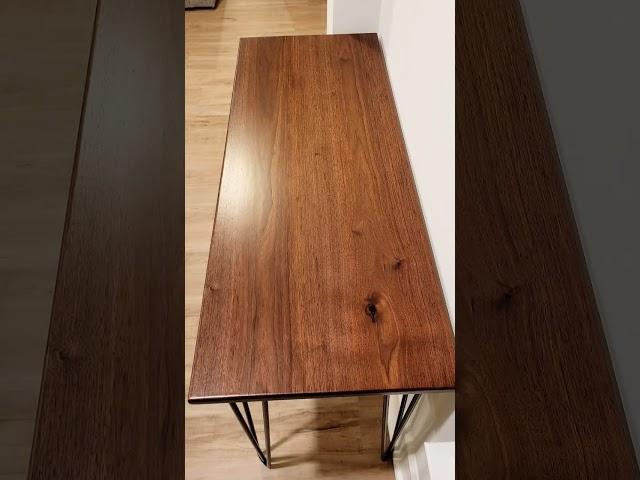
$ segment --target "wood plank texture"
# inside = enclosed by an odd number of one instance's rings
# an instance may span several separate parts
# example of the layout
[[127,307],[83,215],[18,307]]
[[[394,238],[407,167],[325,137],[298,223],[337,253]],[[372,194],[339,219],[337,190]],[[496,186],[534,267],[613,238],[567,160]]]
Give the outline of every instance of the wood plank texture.
[[215,224],[211,246],[189,396],[189,401],[220,401],[243,397],[255,398],[453,388],[454,352],[452,333],[398,121],[382,54],[375,34],[357,35],[253,38],[241,40]]
[[529,46],[517,0],[459,1],[456,6],[456,297],[458,342],[456,424],[458,477],[462,479],[493,478],[606,478],[633,479],[639,476],[598,313]]
[[180,0],[161,2],[149,1],[100,0],[83,116],[55,290],[29,475],[33,479],[133,479],[184,478],[184,388],[183,375],[184,337],[184,127],[183,4]]

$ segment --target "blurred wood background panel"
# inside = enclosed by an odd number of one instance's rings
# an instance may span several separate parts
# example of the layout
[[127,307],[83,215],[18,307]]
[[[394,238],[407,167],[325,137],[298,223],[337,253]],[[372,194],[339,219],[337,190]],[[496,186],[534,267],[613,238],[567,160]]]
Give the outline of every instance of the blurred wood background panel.
[[81,479],[104,478],[133,479],[184,478],[184,385],[182,377],[184,350],[184,39],[184,2],[177,0],[128,2],[124,0],[99,0],[85,97],[53,303],[29,473],[31,479]]
[[459,479],[498,478],[597,478],[636,479],[639,474],[600,319],[531,52],[518,0],[457,0],[456,5],[456,301],[457,321],[456,468]]
[[76,0],[61,2],[37,0],[28,2],[0,2],[0,144],[2,148],[0,173],[0,306],[0,480],[14,480],[26,478],[31,447],[61,241],[81,115],[96,6],[96,1]]

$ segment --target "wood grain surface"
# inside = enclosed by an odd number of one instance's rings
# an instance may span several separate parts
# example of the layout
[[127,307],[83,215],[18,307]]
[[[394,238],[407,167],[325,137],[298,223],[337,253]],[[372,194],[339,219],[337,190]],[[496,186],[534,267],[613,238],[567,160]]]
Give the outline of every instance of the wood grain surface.
[[355,35],[254,38],[241,40],[228,131],[224,165],[206,279],[189,396],[190,402],[221,401],[246,397],[258,398],[452,388],[454,384],[453,337],[401,133],[381,51],[375,34]]
[[639,474],[584,259],[520,11],[517,0],[458,1],[456,7],[456,291],[457,330],[456,451],[457,475],[460,479],[531,478],[577,479],[596,478],[634,479]]
[[29,475],[30,479],[184,479],[184,159],[184,30],[182,1],[146,1],[131,3],[121,0],[99,0],[89,73],[53,304]]

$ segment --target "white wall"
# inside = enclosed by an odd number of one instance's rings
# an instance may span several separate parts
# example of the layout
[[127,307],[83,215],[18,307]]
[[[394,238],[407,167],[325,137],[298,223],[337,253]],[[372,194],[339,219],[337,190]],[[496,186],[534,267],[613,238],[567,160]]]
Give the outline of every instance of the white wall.
[[377,31],[378,16],[381,0],[327,0],[327,34],[340,33],[371,33]]
[[[455,5],[454,0],[377,0],[370,2],[355,0],[328,0],[328,33],[377,32],[382,45],[401,124],[446,301],[452,323],[455,327]],[[423,475],[408,476],[410,463],[432,442],[453,442],[455,435],[454,393],[425,394],[397,448],[396,477],[403,480],[413,478],[428,479]],[[399,402],[399,397],[393,397],[390,406],[390,422],[395,416]],[[442,460],[453,463],[452,456]]]

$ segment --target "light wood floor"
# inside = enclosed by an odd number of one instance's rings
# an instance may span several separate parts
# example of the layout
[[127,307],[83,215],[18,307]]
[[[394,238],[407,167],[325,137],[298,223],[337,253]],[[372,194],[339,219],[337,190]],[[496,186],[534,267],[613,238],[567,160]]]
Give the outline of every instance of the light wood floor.
[[[223,154],[239,37],[304,34],[321,34],[325,32],[326,5],[324,0],[219,0],[219,6],[214,10],[189,11],[185,13],[186,149],[186,319],[185,380],[188,386]],[[312,480],[318,478],[367,479],[393,479],[393,467],[379,461],[379,444],[381,397],[366,397],[270,402],[273,469],[269,471],[262,465],[227,405],[186,405],[186,480],[207,479],[225,479],[246,480],[267,478]],[[261,407],[254,403],[253,414],[259,436],[263,438]]]

